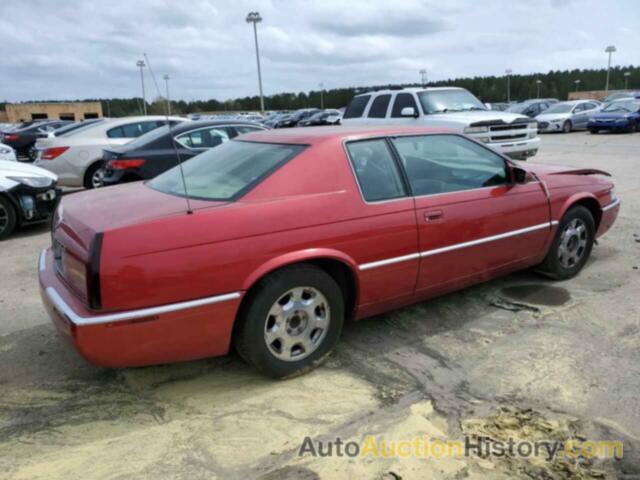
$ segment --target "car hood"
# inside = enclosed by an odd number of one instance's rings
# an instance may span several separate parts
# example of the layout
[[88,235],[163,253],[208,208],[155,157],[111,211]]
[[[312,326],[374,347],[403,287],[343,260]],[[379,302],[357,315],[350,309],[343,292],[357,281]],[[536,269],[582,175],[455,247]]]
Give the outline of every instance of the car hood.
[[509,112],[485,110],[485,111],[448,112],[432,114],[430,116],[434,118],[439,118],[443,120],[456,122],[473,125],[478,124],[483,125],[485,122],[493,124],[506,123],[508,124],[517,121],[527,120],[534,121],[526,116]]
[[626,115],[631,115],[631,112],[601,112],[599,113],[595,114],[590,117],[596,119],[609,118],[625,118],[628,116]]
[[544,121],[548,122],[558,120],[564,120],[570,118],[572,114],[570,113],[544,113],[537,115],[535,118],[536,121]]
[[0,161],[0,177],[14,176],[29,177],[45,177],[57,181],[57,176],[53,173],[49,171],[30,164],[26,164],[21,162],[9,161]]
[[558,175],[597,175],[612,176],[607,172],[599,169],[587,168],[582,168],[566,166],[542,164],[531,162],[524,163],[520,162],[517,166],[535,174],[541,177],[543,176]]

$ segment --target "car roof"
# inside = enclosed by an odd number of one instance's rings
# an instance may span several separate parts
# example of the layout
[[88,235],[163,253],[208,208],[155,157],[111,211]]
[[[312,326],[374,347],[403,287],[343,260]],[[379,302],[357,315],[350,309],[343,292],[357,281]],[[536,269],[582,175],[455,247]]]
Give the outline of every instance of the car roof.
[[181,133],[185,131],[192,130],[199,128],[213,126],[250,126],[264,128],[258,123],[245,120],[239,120],[230,119],[226,120],[202,120],[183,122],[179,123],[171,128],[173,133]]
[[461,87],[424,87],[426,88],[418,87],[408,87],[406,88],[395,88],[375,90],[368,91],[360,93],[354,96],[378,94],[405,93],[416,93],[426,91],[432,91],[455,90],[465,90]]
[[326,126],[267,130],[249,133],[242,136],[242,140],[269,143],[298,144],[312,145],[330,140],[342,141],[347,140],[357,140],[375,137],[408,134],[451,133],[451,130],[422,127],[405,127],[358,125],[352,126]]

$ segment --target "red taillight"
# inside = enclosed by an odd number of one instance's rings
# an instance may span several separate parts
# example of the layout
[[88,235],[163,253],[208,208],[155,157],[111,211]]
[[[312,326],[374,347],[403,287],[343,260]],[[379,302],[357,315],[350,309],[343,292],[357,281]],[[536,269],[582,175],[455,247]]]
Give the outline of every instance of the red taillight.
[[55,147],[44,149],[40,158],[42,160],[52,160],[56,158],[65,152],[70,148],[66,146],[63,147]]
[[145,163],[145,159],[125,159],[121,160],[109,160],[106,167],[116,170],[123,170],[132,169],[140,167]]
[[15,141],[19,139],[21,137],[17,134],[7,134],[4,136],[4,140],[7,141]]

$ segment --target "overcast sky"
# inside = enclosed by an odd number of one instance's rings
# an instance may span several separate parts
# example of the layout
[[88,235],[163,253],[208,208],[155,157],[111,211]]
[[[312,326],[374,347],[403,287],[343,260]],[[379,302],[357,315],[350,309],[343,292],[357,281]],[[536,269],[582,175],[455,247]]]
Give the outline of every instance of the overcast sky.
[[[614,65],[640,64],[640,3],[636,0],[468,0],[364,0],[360,1],[320,0],[107,0],[0,0],[0,99],[11,101],[140,96],[140,82],[135,63],[146,51],[163,89],[161,75],[168,72],[173,99],[223,99],[257,94],[257,78],[252,28],[245,21],[247,12],[258,9],[264,20],[258,27],[265,94],[316,89],[321,81],[326,88],[418,82],[420,68],[427,68],[429,80],[478,75],[501,75],[507,67],[518,73],[606,66],[605,46],[615,44]],[[148,98],[157,96],[155,88],[147,75]]]

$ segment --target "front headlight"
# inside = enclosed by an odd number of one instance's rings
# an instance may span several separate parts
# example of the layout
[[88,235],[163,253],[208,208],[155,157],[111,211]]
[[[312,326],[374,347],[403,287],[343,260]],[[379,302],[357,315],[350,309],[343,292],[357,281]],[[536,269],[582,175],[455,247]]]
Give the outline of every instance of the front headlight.
[[28,177],[12,176],[7,178],[16,182],[35,188],[45,188],[49,187],[53,184],[53,180],[47,177]]
[[12,150],[8,148],[4,147],[0,147],[0,154],[7,155],[12,153]]
[[464,132],[465,134],[484,133],[489,131],[489,128],[486,126],[479,126],[473,127],[469,126],[471,127],[466,127],[464,128]]

